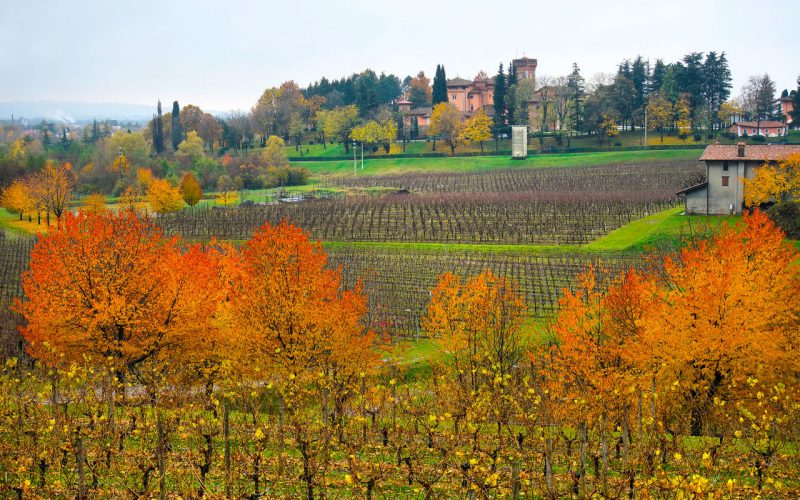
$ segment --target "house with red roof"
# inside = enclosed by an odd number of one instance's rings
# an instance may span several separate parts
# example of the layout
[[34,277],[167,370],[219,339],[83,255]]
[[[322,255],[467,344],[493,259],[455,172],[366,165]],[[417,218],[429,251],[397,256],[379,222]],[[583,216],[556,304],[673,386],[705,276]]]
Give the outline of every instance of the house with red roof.
[[763,121],[759,122],[753,121],[741,121],[736,122],[729,126],[728,131],[737,135],[737,137],[761,135],[767,137],[782,137],[788,134],[788,124],[778,121]]
[[800,154],[800,145],[775,144],[759,145],[749,145],[742,142],[735,145],[726,145],[714,144],[707,146],[700,158],[706,165],[706,181],[679,191],[677,195],[685,197],[686,214],[722,215],[727,214],[741,214],[743,207],[743,179],[752,179],[759,167],[766,163],[777,163],[791,154]]

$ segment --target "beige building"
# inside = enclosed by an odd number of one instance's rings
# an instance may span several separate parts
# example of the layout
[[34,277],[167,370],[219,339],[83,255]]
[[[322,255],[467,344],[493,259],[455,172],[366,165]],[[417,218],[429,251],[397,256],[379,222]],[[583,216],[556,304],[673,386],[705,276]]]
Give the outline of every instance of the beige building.
[[776,163],[791,154],[800,154],[800,145],[771,144],[767,145],[747,145],[740,143],[736,145],[723,145],[715,144],[707,146],[700,158],[706,165],[706,182],[681,190],[677,194],[685,197],[686,214],[705,214],[710,215],[741,214],[743,207],[743,179],[750,179],[754,177],[757,170],[763,163]]

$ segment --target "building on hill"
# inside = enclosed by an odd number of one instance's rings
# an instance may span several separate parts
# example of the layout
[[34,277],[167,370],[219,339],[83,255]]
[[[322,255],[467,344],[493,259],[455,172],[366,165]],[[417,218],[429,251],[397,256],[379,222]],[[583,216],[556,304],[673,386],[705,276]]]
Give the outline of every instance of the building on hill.
[[760,123],[755,121],[740,121],[734,123],[728,127],[728,131],[737,135],[737,137],[761,135],[767,137],[781,137],[787,135],[788,131],[788,127],[787,123],[776,121],[761,121]]
[[412,126],[412,120],[416,119],[418,127],[422,131],[430,125],[430,120],[432,112],[432,107],[427,107],[411,108],[411,102],[405,99],[398,101],[398,110],[403,120],[404,127],[408,128]]
[[787,125],[791,125],[793,122],[792,112],[794,109],[794,101],[793,96],[789,95],[781,98],[780,101],[780,113],[785,116],[786,121]]
[[512,63],[515,69],[518,80],[525,79],[531,79],[535,81],[536,75],[536,70],[538,62],[537,59],[533,59],[525,57],[514,59]]
[[744,202],[742,179],[750,179],[754,177],[757,170],[763,163],[776,163],[791,154],[800,154],[800,145],[771,144],[765,145],[747,145],[741,142],[735,145],[726,145],[714,144],[707,146],[700,158],[706,165],[706,181],[679,191],[677,195],[685,197],[686,214],[701,214],[712,215],[741,214]]
[[447,84],[448,102],[453,105],[462,112],[468,115],[484,107],[487,115],[493,115],[494,110],[493,105],[494,82],[482,70],[473,80],[469,80],[457,77],[452,79],[447,80]]

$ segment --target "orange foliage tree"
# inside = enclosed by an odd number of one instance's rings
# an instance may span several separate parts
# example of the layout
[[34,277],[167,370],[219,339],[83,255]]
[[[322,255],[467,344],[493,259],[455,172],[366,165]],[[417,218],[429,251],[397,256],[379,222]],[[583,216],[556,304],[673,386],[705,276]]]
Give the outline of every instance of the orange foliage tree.
[[[119,374],[131,373],[143,383],[152,383],[153,378],[171,359],[192,351],[198,340],[208,334],[210,320],[216,309],[218,299],[211,281],[218,275],[212,254],[194,248],[182,253],[175,239],[166,239],[160,229],[129,211],[123,211],[116,215],[111,213],[67,215],[63,230],[53,232],[41,238],[32,251],[30,269],[23,276],[24,299],[16,303],[16,309],[27,321],[21,332],[30,343],[30,352],[53,363],[86,360],[96,363],[111,362]],[[58,353],[58,358],[51,358],[51,352]]]
[[[373,371],[379,361],[374,345],[376,336],[362,324],[366,311],[366,299],[359,289],[342,291],[340,272],[326,268],[326,257],[319,244],[312,244],[302,230],[284,223],[275,226],[265,223],[242,248],[237,268],[233,272],[234,288],[228,310],[234,343],[241,348],[240,357],[248,362],[239,364],[249,376],[263,379],[265,375],[276,388],[280,397],[281,413],[285,409],[296,447],[302,458],[303,469],[300,476],[307,486],[309,498],[313,497],[313,489],[321,483],[330,460],[331,441],[342,429],[345,401],[356,393],[359,378]],[[319,403],[319,414],[308,404],[313,401]]]

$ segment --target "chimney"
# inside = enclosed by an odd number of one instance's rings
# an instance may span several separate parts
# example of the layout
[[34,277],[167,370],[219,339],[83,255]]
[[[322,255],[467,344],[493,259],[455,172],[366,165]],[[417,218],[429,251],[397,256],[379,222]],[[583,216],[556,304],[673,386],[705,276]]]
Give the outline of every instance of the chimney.
[[737,156],[741,158],[745,157],[745,144],[744,142],[740,142],[738,143],[737,144]]

